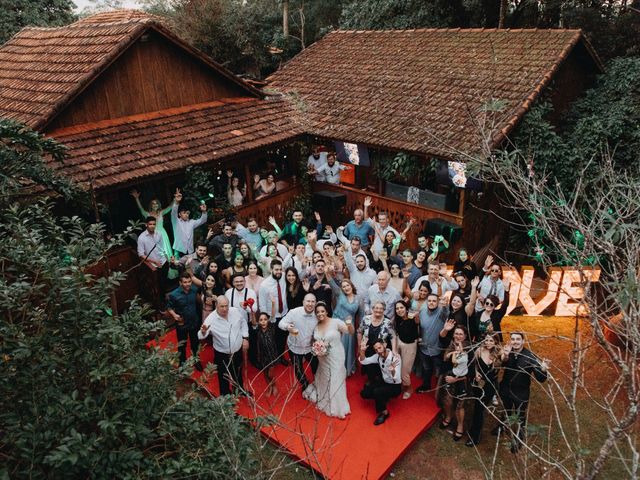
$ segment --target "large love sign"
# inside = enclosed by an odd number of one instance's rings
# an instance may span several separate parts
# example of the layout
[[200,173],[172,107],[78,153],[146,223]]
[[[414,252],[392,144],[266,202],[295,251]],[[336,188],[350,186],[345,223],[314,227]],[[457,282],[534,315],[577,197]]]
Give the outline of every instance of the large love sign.
[[[575,267],[553,267],[549,269],[547,281],[539,281],[547,288],[538,288],[536,298],[532,298],[532,286],[534,282],[534,266],[522,266],[519,273],[516,268],[503,267],[503,278],[509,280],[510,301],[507,307],[507,315],[511,312],[520,304],[523,308],[526,316],[539,316],[544,311],[555,303],[555,316],[565,316],[588,315],[588,308],[581,302],[584,296],[584,290],[581,285],[587,283],[599,281],[600,273],[600,268],[592,267],[579,269]],[[447,272],[451,274],[453,268],[449,267]]]
[[546,286],[541,295],[534,299],[531,293],[534,277],[534,268],[530,266],[522,266],[520,272],[513,268],[503,268],[503,277],[510,280],[510,300],[507,310],[507,314],[517,307],[518,303],[522,304],[527,316],[539,316],[556,301],[554,316],[572,316],[589,314],[586,306],[581,302],[584,296],[584,290],[581,285],[592,282],[598,282],[600,275],[600,269],[596,267],[579,269],[575,267],[551,267],[548,272],[548,279],[543,282]]

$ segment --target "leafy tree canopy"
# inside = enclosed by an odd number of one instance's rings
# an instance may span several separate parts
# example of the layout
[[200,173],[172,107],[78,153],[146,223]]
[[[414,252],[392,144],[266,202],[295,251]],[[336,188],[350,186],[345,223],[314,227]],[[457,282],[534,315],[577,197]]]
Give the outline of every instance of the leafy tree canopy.
[[234,414],[233,398],[208,399],[193,390],[180,397],[175,392],[184,374],[173,367],[174,355],[145,347],[149,332],[161,326],[149,322],[149,311],[136,301],[122,316],[110,310],[110,295],[124,276],[121,272],[97,278],[88,273],[88,268],[103,259],[106,251],[123,240],[123,235],[106,241],[102,224],[89,224],[78,217],[56,217],[48,200],[19,203],[15,194],[25,182],[73,196],[75,188],[55,176],[43,166],[41,155],[54,155],[63,160],[60,146],[14,123],[0,120],[0,176],[2,192],[0,203],[0,327],[0,423],[2,427],[0,478],[168,478],[172,477],[239,478],[260,478],[255,455],[256,438],[247,422]]
[[75,21],[74,8],[74,4],[72,0],[0,0],[0,44],[4,43],[12,36],[21,29],[27,26],[52,27],[65,25]]
[[594,87],[586,92],[585,96],[574,104],[564,123],[562,130],[558,131],[546,118],[551,108],[548,103],[542,103],[535,107],[525,117],[514,139],[514,144],[528,156],[533,156],[536,169],[550,174],[568,189],[572,188],[576,173],[591,162],[589,172],[595,175],[599,169],[598,158],[608,151],[616,167],[626,169],[638,166],[640,147],[640,57],[613,59],[608,65],[606,73],[600,76]]

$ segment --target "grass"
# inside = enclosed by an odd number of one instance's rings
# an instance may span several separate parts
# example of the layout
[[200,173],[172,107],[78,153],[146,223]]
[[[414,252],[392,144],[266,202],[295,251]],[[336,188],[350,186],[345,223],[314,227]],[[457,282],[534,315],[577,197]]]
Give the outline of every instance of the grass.
[[[497,445],[497,437],[491,436],[489,430],[496,424],[493,419],[487,417],[481,443],[475,449],[464,446],[464,442],[453,443],[451,435],[435,427],[424,433],[394,467],[389,478],[398,479],[431,479],[438,480],[461,477],[470,480],[489,478],[502,479],[525,478],[561,478],[560,472],[537,461],[522,451],[517,456],[510,453],[506,439]],[[561,317],[535,317],[513,316],[504,318],[503,327],[507,331],[521,330],[527,333],[529,346],[539,357],[551,359],[551,373],[561,386],[567,387],[571,373],[571,353],[575,327],[573,319]],[[546,449],[556,458],[568,457],[568,450],[564,443],[554,412],[553,401],[547,392],[552,382],[541,385],[534,385],[529,413],[529,424],[541,434],[530,436],[530,440]],[[580,435],[587,462],[599,449],[604,435],[606,418],[600,408],[583,392],[578,393],[577,410],[580,414]],[[602,351],[596,346],[589,346],[586,351],[583,381],[595,399],[600,399],[610,389],[615,373]],[[313,472],[299,466],[290,466],[277,474],[276,478],[286,480],[314,478]],[[628,474],[618,460],[611,458],[600,478],[628,478]],[[576,435],[569,410],[561,404],[559,408],[561,422],[567,426],[567,434],[572,440]],[[565,465],[572,469],[573,458],[568,458]],[[494,455],[495,461],[491,476],[488,472]],[[581,325],[581,332],[588,332],[588,325]],[[588,342],[589,334],[583,333],[583,338]]]

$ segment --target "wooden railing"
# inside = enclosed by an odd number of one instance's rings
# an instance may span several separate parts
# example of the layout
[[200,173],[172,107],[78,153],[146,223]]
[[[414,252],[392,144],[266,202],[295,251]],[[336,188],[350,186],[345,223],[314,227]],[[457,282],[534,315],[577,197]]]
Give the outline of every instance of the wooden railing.
[[[428,207],[388,197],[375,193],[341,185],[333,185],[325,183],[313,183],[312,192],[327,190],[346,194],[346,204],[342,214],[344,223],[352,219],[352,212],[358,208],[363,208],[364,198],[368,196],[372,197],[372,205],[369,210],[369,214],[372,215],[383,210],[388,213],[391,225],[401,230],[409,219],[406,212],[411,212],[418,222],[413,228],[414,233],[420,232],[424,230],[426,222],[431,219],[441,219],[457,225],[462,225],[463,217],[456,213],[433,209]],[[416,248],[416,235],[409,235],[407,241],[409,247]]]
[[293,184],[267,197],[240,207],[236,208],[236,215],[240,221],[245,222],[249,218],[253,217],[261,227],[269,228],[268,217],[273,216],[282,226],[285,220],[284,216],[290,205],[294,202],[301,191],[301,185],[297,184]]

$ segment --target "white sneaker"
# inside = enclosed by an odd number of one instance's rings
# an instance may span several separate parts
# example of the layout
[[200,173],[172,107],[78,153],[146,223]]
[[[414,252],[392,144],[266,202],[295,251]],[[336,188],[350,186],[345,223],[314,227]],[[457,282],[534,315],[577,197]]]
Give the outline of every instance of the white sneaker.
[[407,391],[403,393],[402,398],[404,400],[406,400],[410,398],[412,394],[412,393]]

